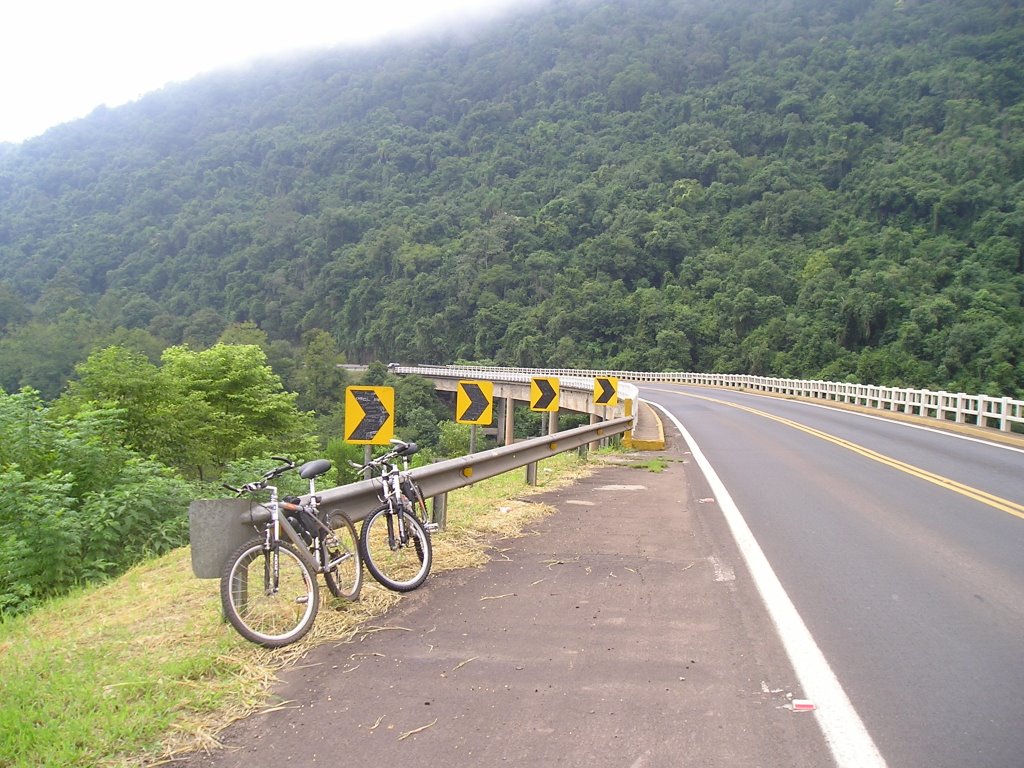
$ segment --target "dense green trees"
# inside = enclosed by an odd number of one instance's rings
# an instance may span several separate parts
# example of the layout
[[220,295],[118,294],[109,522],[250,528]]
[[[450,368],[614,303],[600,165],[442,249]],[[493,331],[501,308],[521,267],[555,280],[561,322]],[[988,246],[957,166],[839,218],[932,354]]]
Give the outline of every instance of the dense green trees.
[[234,463],[264,462],[273,454],[312,458],[320,453],[310,414],[297,410],[295,394],[287,393],[258,345],[216,345],[200,352],[177,346],[166,349],[158,366],[141,354],[116,345],[97,351],[77,366],[75,378],[57,401],[48,405],[33,389],[0,396],[0,585],[0,614],[28,609],[40,599],[66,591],[69,587],[119,572],[148,555],[163,552],[187,542],[187,501],[203,492],[197,480],[218,478]]
[[[440,35],[392,48],[350,50],[201,78],[59,128],[0,155],[0,612],[25,609],[39,599],[184,541],[184,508],[199,479],[239,471],[269,451],[307,457],[326,451],[340,467],[354,453],[342,443],[344,361],[452,362],[466,358],[510,365],[712,370],[887,383],[1024,396],[1024,12],[1008,0],[550,0],[468,34]],[[393,378],[377,363],[368,382],[396,386],[398,430],[407,439],[455,446],[464,438],[424,381]]]
[[163,352],[160,367],[149,362],[144,355],[115,345],[96,352],[76,368],[76,376],[55,406],[60,412],[74,415],[97,406],[117,409],[119,417],[115,434],[127,448],[201,479],[206,469],[214,469],[214,477],[229,461],[251,456],[310,451],[313,424],[308,415],[296,409],[296,394],[286,392],[279,377],[271,369],[259,346],[218,344],[198,352],[185,347],[171,347]]
[[1024,48],[1021,4],[1002,0],[848,0],[823,4],[814,0],[552,0],[469,35],[438,36],[394,48],[341,51],[287,64],[203,78],[69,125],[0,155],[0,386],[10,392],[28,384],[53,400],[90,350],[117,344],[158,363],[162,348],[183,344],[202,350],[247,328],[301,406],[327,418],[338,406],[330,360],[434,362],[485,358],[501,364],[716,370],[836,378],[1024,396]]

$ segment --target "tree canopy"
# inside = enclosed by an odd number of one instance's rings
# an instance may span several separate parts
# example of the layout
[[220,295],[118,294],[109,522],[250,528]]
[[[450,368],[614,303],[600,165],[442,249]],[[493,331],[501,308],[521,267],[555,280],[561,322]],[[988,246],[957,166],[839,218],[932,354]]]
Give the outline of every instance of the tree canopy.
[[188,537],[186,506],[191,498],[211,491],[198,481],[237,474],[233,464],[243,464],[245,482],[266,469],[272,454],[311,458],[320,452],[310,415],[295,408],[297,395],[286,392],[258,346],[217,344],[200,352],[181,346],[167,348],[158,367],[141,354],[117,345],[98,350],[77,366],[75,378],[57,401],[47,405],[36,391],[28,389],[9,395],[0,391],[0,575],[0,616],[25,610],[76,585],[116,574],[143,558],[187,543]]
[[126,432],[125,416],[116,409],[83,406],[72,416],[63,416],[45,405],[35,391],[27,390],[11,395],[0,392],[0,512],[0,615],[25,611],[47,597],[60,594],[77,585],[119,573],[149,555],[160,554],[187,542],[187,518],[183,512],[195,489],[163,465],[128,448],[118,438]]
[[[10,392],[27,385],[54,399],[91,350],[117,344],[156,365],[166,347],[205,349],[244,326],[263,334],[265,356],[307,407],[330,410],[331,374],[314,360],[445,362],[468,359],[515,365],[707,370],[841,379],[1024,396],[1024,10],[1010,0],[555,0],[510,13],[493,26],[371,48],[340,50],[173,85],[119,109],[105,109],[0,153],[0,387]],[[148,370],[134,357],[132,376]]]

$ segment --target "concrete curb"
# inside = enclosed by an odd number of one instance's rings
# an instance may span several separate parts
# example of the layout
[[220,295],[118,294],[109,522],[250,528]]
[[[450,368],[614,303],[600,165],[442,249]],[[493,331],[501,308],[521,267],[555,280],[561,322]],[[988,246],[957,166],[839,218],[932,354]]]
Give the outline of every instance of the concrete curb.
[[639,399],[636,416],[636,427],[623,439],[623,444],[627,449],[645,451],[657,451],[664,450],[666,446],[664,427],[660,417],[653,407],[646,401]]

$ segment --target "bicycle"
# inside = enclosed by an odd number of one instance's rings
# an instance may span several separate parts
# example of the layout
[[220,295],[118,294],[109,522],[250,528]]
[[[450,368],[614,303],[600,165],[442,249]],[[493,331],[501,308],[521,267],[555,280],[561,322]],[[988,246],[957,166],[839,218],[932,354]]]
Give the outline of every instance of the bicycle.
[[249,510],[249,520],[262,534],[245,543],[226,561],[220,584],[220,591],[224,614],[235,629],[247,640],[268,648],[281,647],[297,641],[311,629],[320,606],[320,594],[315,574],[322,574],[327,587],[334,596],[350,600],[358,599],[362,581],[362,561],[355,527],[343,512],[320,513],[314,480],[332,468],[331,462],[325,459],[309,461],[298,468],[299,476],[309,482],[309,499],[304,505],[297,496],[278,499],[278,488],[270,482],[296,467],[296,463],[286,458],[271,457],[284,464],[263,474],[260,479],[237,488],[224,485],[238,496],[270,492],[269,501]]
[[[426,578],[432,566],[432,547],[430,535],[439,527],[428,520],[426,506],[422,491],[414,481],[408,469],[408,458],[419,450],[416,444],[394,439],[392,443],[398,447],[362,465],[349,461],[350,465],[362,472],[378,472],[381,486],[381,505],[368,513],[363,522],[360,534],[361,553],[365,564],[373,578],[388,589],[399,592],[408,592],[420,586]],[[397,458],[403,459],[403,468],[398,468]]]

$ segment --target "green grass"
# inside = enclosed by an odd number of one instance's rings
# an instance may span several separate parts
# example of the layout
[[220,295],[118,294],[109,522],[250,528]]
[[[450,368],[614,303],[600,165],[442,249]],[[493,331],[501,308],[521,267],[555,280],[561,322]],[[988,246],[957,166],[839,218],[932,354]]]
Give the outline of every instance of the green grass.
[[643,463],[631,464],[630,466],[634,468],[643,469],[652,472],[659,473],[665,470],[668,466],[668,462],[659,458],[655,458]]
[[[366,574],[361,601],[352,604],[326,597],[313,631],[301,643],[271,652],[245,642],[221,620],[217,580],[202,580],[192,577],[189,549],[184,548],[139,566],[114,582],[53,601],[29,615],[0,623],[0,765],[11,768],[155,766],[177,753],[216,746],[217,731],[262,707],[276,671],[292,663],[316,643],[350,638],[360,624],[384,612],[401,598],[375,586]],[[487,541],[495,535],[511,535],[550,510],[525,499],[531,494],[561,485],[590,470],[570,451],[547,460],[539,467],[537,488],[525,485],[525,470],[505,474],[449,494],[448,528],[435,538],[435,571],[479,565],[487,560]]]

